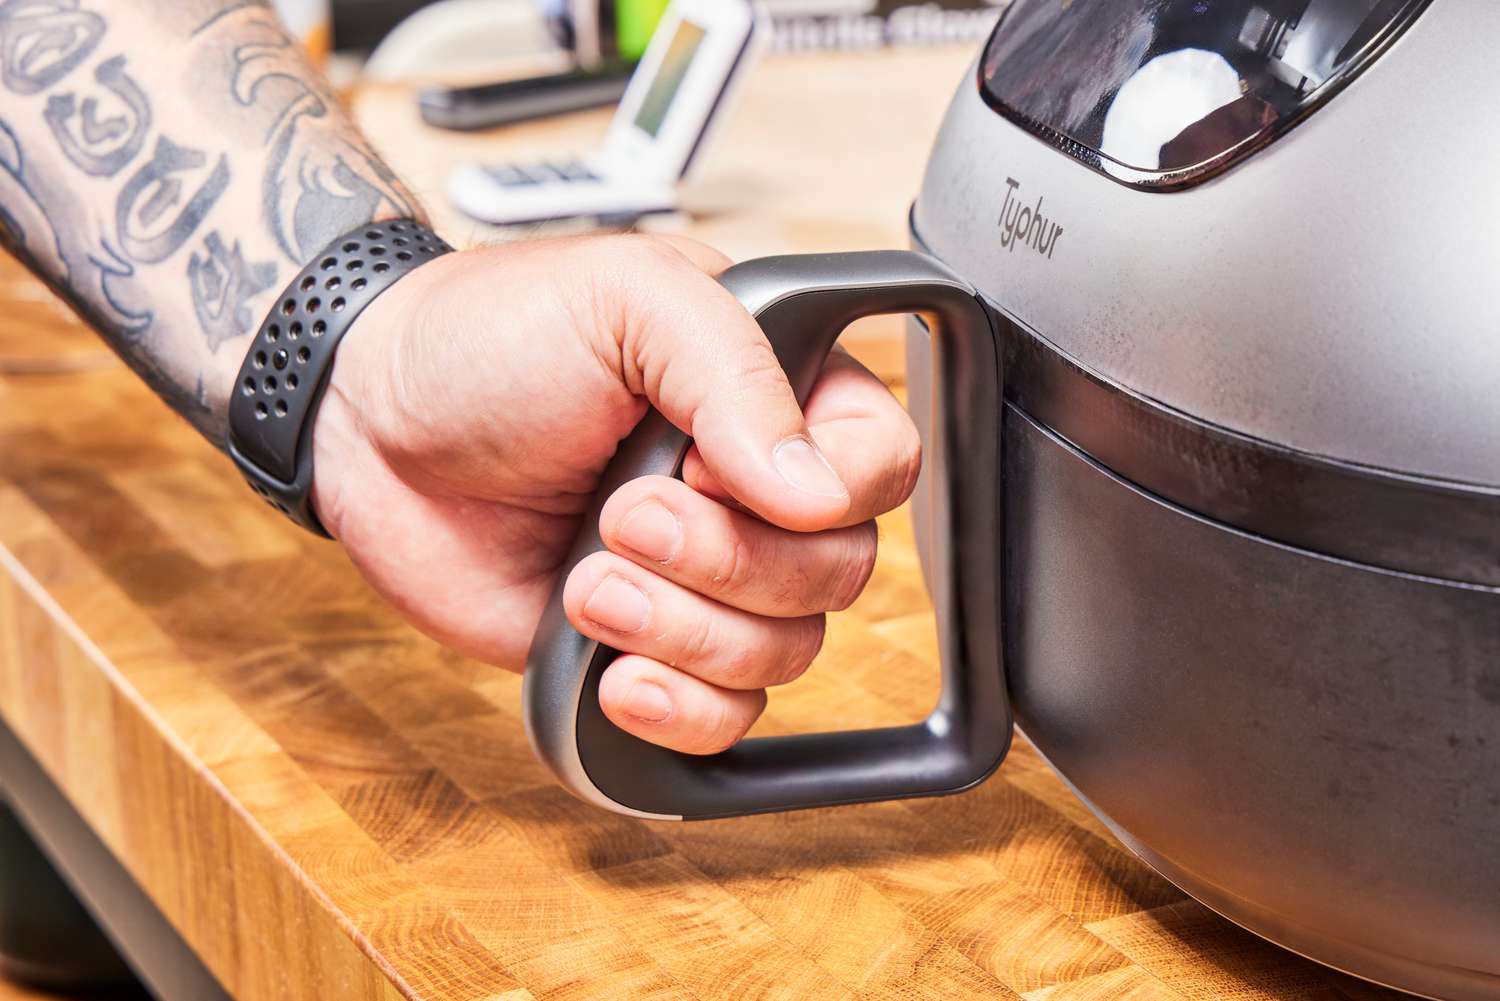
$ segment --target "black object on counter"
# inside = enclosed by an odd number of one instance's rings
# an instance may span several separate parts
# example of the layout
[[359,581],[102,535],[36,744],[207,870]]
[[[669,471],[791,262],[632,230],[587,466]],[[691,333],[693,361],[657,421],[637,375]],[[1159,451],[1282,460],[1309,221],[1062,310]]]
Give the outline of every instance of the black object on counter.
[[630,61],[609,61],[598,68],[459,88],[434,87],[423,90],[418,99],[423,119],[430,125],[453,130],[474,130],[619,103],[636,64]]

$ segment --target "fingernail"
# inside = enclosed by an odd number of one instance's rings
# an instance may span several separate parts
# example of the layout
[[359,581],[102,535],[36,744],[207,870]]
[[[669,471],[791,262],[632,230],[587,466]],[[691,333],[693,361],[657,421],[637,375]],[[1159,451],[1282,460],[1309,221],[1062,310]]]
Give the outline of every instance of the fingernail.
[[659,563],[668,564],[678,556],[683,542],[682,526],[676,515],[656,500],[646,500],[629,512],[618,527],[618,539],[622,544],[646,557]]
[[637,680],[623,698],[623,710],[631,716],[649,722],[658,723],[664,721],[671,715],[673,707],[669,696],[665,689],[655,683],[642,680]]
[[634,633],[645,627],[650,611],[650,604],[645,594],[637,587],[619,575],[609,574],[596,588],[583,607],[583,616],[608,629],[622,633]]
[[807,437],[799,435],[786,438],[776,446],[773,456],[774,464],[784,480],[794,488],[816,496],[839,497],[847,496],[847,489],[822,454]]

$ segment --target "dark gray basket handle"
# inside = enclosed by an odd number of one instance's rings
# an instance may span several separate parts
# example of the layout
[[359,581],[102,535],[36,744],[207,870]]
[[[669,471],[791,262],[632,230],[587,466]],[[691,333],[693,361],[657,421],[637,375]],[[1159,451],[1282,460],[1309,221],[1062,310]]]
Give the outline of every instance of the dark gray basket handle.
[[618,653],[578,633],[567,621],[561,602],[563,580],[581,559],[604,548],[597,530],[602,503],[623,483],[646,474],[678,475],[690,440],[653,409],[622,444],[608,467],[538,629],[525,671],[524,708],[528,733],[537,752],[569,789],[585,800],[618,812],[662,819],[694,819],[957,792],[987,777],[1008,751],[1012,720],[1004,683],[999,622],[1002,542],[999,493],[1002,372],[996,337],[987,312],[969,285],[931,257],[905,251],[772,257],[743,263],[727,270],[720,280],[757,317],[800,401],[805,399],[837,337],[851,321],[872,314],[915,313],[932,329],[938,380],[927,482],[934,549],[931,584],[938,615],[944,686],[938,707],[925,722],[912,726],[749,739],[718,755],[693,756],[661,748],[623,732],[602,715],[597,696],[600,675]]

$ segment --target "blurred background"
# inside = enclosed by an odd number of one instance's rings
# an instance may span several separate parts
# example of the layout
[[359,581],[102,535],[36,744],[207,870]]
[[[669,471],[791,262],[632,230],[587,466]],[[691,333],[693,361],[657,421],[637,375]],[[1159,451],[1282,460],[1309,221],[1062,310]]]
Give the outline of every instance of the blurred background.
[[[320,62],[378,148],[423,201],[450,242],[471,245],[547,234],[628,229],[683,234],[711,243],[735,259],[778,253],[871,249],[907,245],[906,213],[947,102],[1004,8],[1005,0],[665,0],[273,0],[287,24]],[[528,211],[536,177],[643,160],[639,146],[617,156],[633,108],[627,85],[638,63],[644,78],[663,67],[646,52],[654,35],[675,35],[682,17],[711,18],[735,5],[755,10],[755,39],[695,142],[667,157],[671,177],[610,179],[629,190],[620,211]],[[901,324],[889,317],[856,324],[844,343],[890,382],[899,379],[903,365]],[[562,102],[542,113],[526,102],[539,95]],[[480,112],[478,121],[452,122],[454,109]]]
[[[975,13],[967,30],[961,17],[944,20],[949,42],[968,30],[972,38],[982,38],[988,31],[987,13],[1000,6],[988,0],[770,0],[764,6],[777,24],[773,47],[873,47],[887,43],[881,31],[896,14],[894,42],[909,44],[919,42],[922,31],[913,13],[939,11]],[[369,52],[399,23],[424,6],[441,0],[276,0],[288,22],[309,32],[317,25],[322,44],[353,52]],[[606,0],[594,4],[603,20],[617,23],[621,49],[640,55],[655,20],[667,6],[667,0]],[[531,0],[537,7],[553,9],[573,6],[565,0]],[[492,0],[492,6],[504,6],[504,0]]]

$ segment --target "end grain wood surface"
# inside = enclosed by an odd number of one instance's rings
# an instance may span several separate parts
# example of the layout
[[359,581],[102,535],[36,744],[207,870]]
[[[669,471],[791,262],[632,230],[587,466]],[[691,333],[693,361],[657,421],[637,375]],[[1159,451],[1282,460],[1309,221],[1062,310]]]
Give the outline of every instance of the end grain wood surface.
[[[655,825],[605,814],[570,799],[532,758],[517,718],[518,677],[453,655],[414,634],[364,587],[337,547],[299,533],[250,496],[227,463],[154,398],[19,267],[6,261],[0,280],[0,714],[227,989],[243,1001],[488,1001],[534,999],[962,998],[1367,1001],[1397,997],[1270,947],[1192,903],[1122,849],[1021,740],[997,776],[965,796],[685,825]],[[936,52],[767,60],[699,189],[753,187],[753,204],[701,225],[737,254],[899,244],[901,211],[964,54]],[[865,598],[832,622],[825,654],[810,676],[773,697],[761,733],[917,719],[935,698],[934,636],[905,511],[882,520],[883,557]],[[845,161],[827,162],[822,124],[845,120],[889,127],[892,181],[878,158],[844,198]],[[812,147],[783,148],[796,129]]]

